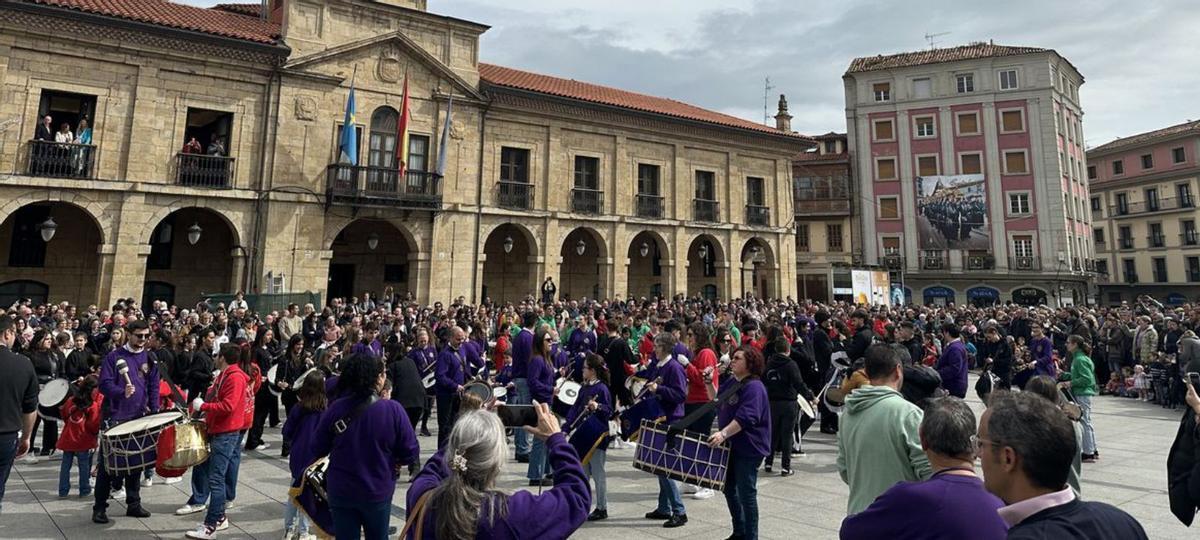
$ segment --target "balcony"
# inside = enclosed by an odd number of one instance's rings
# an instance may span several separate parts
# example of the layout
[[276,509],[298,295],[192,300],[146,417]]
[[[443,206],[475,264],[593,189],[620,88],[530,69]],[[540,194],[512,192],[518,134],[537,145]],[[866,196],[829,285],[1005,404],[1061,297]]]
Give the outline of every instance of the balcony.
[[92,178],[93,166],[96,160],[96,146],[89,144],[59,143],[32,139],[29,143],[29,159],[28,174],[34,176],[87,179]]
[[600,214],[603,206],[603,191],[583,188],[573,188],[571,191],[571,208],[573,212],[589,214]]
[[900,254],[885,254],[883,258],[882,265],[889,270],[900,270],[903,266],[903,258]]
[[948,262],[945,254],[940,254],[936,255],[927,253],[921,257],[921,269],[926,270],[943,270],[948,268]]
[[695,221],[710,222],[717,222],[719,217],[719,202],[714,200],[694,199],[694,211],[693,218]]
[[1154,248],[1161,248],[1165,247],[1165,235],[1161,234],[1147,236],[1149,247]]
[[1072,257],[1072,270],[1075,272],[1079,272],[1083,271],[1082,263],[1078,257]]
[[799,217],[849,215],[851,212],[851,201],[846,199],[804,200],[798,199],[794,199],[794,214]]
[[1136,273],[1132,273],[1126,272],[1124,275],[1124,279],[1125,283],[1130,284],[1134,284],[1138,283],[1138,277]]
[[1181,245],[1186,246],[1193,246],[1200,245],[1200,233],[1193,229],[1194,230],[1186,231],[1180,234],[1181,241]]
[[533,208],[534,188],[532,184],[521,182],[498,181],[497,202],[498,206],[509,209],[526,210]]
[[796,177],[793,183],[793,198],[794,214],[798,216],[847,215],[851,214],[850,178],[845,175],[836,175],[832,176]]
[[1132,237],[1123,237],[1119,239],[1119,249],[1124,250],[1130,250],[1134,249],[1134,245]]
[[234,186],[235,158],[216,155],[210,155],[178,153],[176,165],[177,183],[184,186],[220,189],[227,189]]
[[440,177],[432,173],[421,171],[406,171],[402,181],[399,177],[399,170],[388,167],[355,166],[347,164],[330,164],[327,169],[327,204],[339,203],[360,206],[383,206],[422,209],[439,209],[441,205]]
[[1040,262],[1037,257],[1029,256],[1014,256],[1012,259],[1012,269],[1020,271],[1036,271],[1040,270]]
[[1102,240],[1098,240],[1100,241],[1095,241],[1095,249],[1098,251],[1107,251],[1107,242]]
[[1180,199],[1173,198],[1157,199],[1151,199],[1143,201],[1130,202],[1123,205],[1119,204],[1110,206],[1110,216],[1117,217],[1131,216],[1159,212],[1172,211],[1192,208],[1195,206],[1193,198],[1188,197]]
[[989,270],[993,268],[995,263],[994,258],[991,254],[985,253],[972,253],[968,252],[963,254],[963,266],[966,270],[975,271]]
[[769,225],[769,207],[757,205],[748,205],[746,207],[746,217],[748,225],[765,226]]
[[658,195],[646,194],[637,194],[635,199],[636,209],[636,215],[643,218],[660,219],[663,217],[663,212],[664,198]]

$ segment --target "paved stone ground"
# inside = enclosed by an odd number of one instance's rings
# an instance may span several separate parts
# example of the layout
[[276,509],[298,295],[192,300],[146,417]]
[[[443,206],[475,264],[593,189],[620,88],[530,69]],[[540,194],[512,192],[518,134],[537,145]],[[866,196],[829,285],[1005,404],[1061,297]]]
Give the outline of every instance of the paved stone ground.
[[[1169,512],[1166,490],[1165,460],[1181,413],[1128,399],[1097,397],[1094,415],[1103,460],[1095,464],[1084,464],[1083,497],[1115,504],[1136,516],[1153,539],[1195,538]],[[81,539],[180,538],[203,518],[201,514],[177,518],[172,512],[187,499],[188,482],[143,488],[143,503],[155,515],[143,520],[123,517],[123,503],[110,506],[111,525],[100,526],[90,523],[90,500],[57,498],[58,459],[33,465],[18,463],[9,480],[0,523],[0,538],[41,539]],[[808,455],[793,463],[798,474],[787,479],[765,474],[759,477],[760,530],[762,538],[817,539],[836,538],[848,492],[835,471],[836,441],[830,436],[814,432],[804,440]],[[725,538],[730,533],[727,510],[720,494],[706,501],[684,499],[691,523],[679,529],[662,529],[659,522],[645,520],[640,516],[655,507],[657,488],[653,477],[631,467],[633,450],[611,449],[609,456],[609,520],[583,526],[573,537],[583,539]],[[264,453],[250,452],[243,458],[236,507],[229,512],[232,525],[220,538],[279,538],[282,534],[282,516],[288,475],[285,461],[278,458],[279,429],[268,429],[266,439],[274,447]],[[502,489],[520,489],[525,468],[511,462],[502,479]],[[401,485],[394,498],[393,525],[402,524],[405,485]],[[435,438],[421,437],[423,455],[428,456],[435,444]],[[983,408],[972,398],[972,404],[979,412]]]

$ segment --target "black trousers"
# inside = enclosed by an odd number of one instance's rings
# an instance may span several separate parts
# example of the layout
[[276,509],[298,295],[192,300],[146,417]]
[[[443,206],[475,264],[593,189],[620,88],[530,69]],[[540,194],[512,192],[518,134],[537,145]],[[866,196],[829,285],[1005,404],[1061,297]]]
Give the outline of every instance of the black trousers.
[[[415,434],[422,415],[427,411],[424,407],[405,407],[405,412],[409,419]],[[415,474],[420,464],[419,458],[407,467],[410,474]]]
[[444,447],[452,429],[457,416],[461,400],[459,395],[455,394],[439,394],[436,396],[437,404],[437,422],[438,432],[437,436],[439,449]]
[[253,422],[245,443],[245,449],[250,450],[263,443],[262,436],[265,422],[269,414],[269,409],[278,407],[275,396],[264,388],[255,395],[255,406]]
[[427,430],[428,421],[433,410],[434,404],[434,400],[432,396],[426,394],[425,404],[420,421],[422,428],[423,429]]
[[823,432],[836,433],[838,430],[838,415],[827,408],[823,399],[818,402],[818,407],[820,418],[820,430]]
[[42,441],[39,453],[42,455],[48,455],[55,450],[58,438],[58,424],[56,421],[43,419],[40,415],[36,415],[33,429],[30,435],[31,440],[35,439],[40,426],[42,433]]
[[799,406],[795,400],[784,400],[782,401],[770,401],[769,405],[772,425],[771,442],[772,452],[766,460],[767,465],[772,464],[775,452],[781,453],[781,468],[790,470],[792,453],[793,431],[799,412]]

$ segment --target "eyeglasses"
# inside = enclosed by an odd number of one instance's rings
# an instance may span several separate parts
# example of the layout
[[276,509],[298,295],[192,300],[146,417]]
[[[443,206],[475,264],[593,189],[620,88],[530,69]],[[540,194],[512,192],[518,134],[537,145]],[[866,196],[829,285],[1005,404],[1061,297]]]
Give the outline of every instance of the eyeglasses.
[[135,334],[130,334],[134,337],[141,339],[145,339],[149,337],[151,335],[148,333],[133,333]]

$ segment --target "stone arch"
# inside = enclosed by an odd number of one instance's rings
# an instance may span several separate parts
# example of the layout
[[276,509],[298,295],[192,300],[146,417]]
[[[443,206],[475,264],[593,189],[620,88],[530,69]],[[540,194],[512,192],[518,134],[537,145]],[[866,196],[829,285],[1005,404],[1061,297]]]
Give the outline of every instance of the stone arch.
[[[626,288],[627,294],[637,297],[647,296],[670,297],[672,292],[672,271],[674,263],[668,242],[658,231],[646,229],[638,232],[631,237],[626,252],[627,269],[626,273],[628,282]],[[641,254],[644,249],[645,255]]]
[[[592,227],[580,226],[571,228],[562,238],[560,253],[562,262],[560,266],[558,292],[560,298],[568,297],[572,299],[589,298],[604,298],[608,295],[607,283],[612,267],[608,248],[602,235]],[[581,242],[584,247],[583,253],[579,253],[578,248]]]
[[228,209],[211,206],[204,201],[197,200],[194,204],[173,204],[165,206],[159,208],[144,225],[140,242],[141,245],[151,244],[154,231],[158,224],[162,222],[166,217],[181,210],[192,208],[208,211],[219,218],[228,228],[232,235],[232,244],[236,247],[244,247],[242,240],[246,235],[239,223],[229,218],[227,214]]
[[537,262],[541,257],[534,234],[522,224],[511,222],[502,222],[481,232],[482,243],[481,280],[480,298],[488,298],[501,303],[518,303],[528,295],[537,295],[539,274]]
[[741,249],[739,259],[742,281],[742,295],[752,294],[761,299],[769,299],[777,297],[779,292],[779,269],[774,251],[769,242],[757,235],[746,240]]
[[115,230],[112,226],[112,217],[114,213],[107,210],[104,205],[93,200],[82,194],[62,192],[53,192],[45,196],[38,196],[31,192],[11,199],[0,208],[0,223],[5,221],[20,208],[37,203],[61,203],[73,206],[81,210],[89,217],[101,234],[102,243],[113,243],[109,236]]
[[488,239],[496,230],[502,227],[510,226],[516,229],[529,244],[533,256],[543,256],[543,251],[542,246],[539,241],[539,232],[531,229],[527,225],[514,221],[501,221],[493,224],[484,226],[480,232],[480,239]]
[[728,278],[729,262],[727,258],[726,249],[716,237],[709,233],[698,233],[691,237],[688,244],[686,259],[687,263],[687,281],[685,289],[688,296],[711,294],[714,286],[718,298],[729,299]]
[[[90,205],[75,196],[42,198],[20,197],[4,205],[0,231],[0,282],[36,281],[44,285],[46,294],[57,300],[67,300],[76,304],[98,303],[103,281],[103,267],[100,254],[106,232],[102,222],[95,213],[100,205]],[[42,225],[48,223],[52,217],[56,227],[50,241],[45,240]]]
[[326,298],[344,297],[359,297],[368,292],[378,299],[391,293],[395,297],[404,297],[406,293],[417,294],[420,281],[420,246],[412,232],[401,220],[369,217],[360,217],[330,228],[333,233],[327,245],[331,254],[329,265]]
[[[144,229],[144,242],[150,248],[146,257],[142,291],[143,301],[149,305],[148,295],[164,300],[170,299],[180,305],[192,305],[206,295],[235,292],[241,288],[246,254],[240,242],[241,237],[234,221],[230,220],[226,212],[204,206],[182,205],[174,208],[169,207],[157,212]],[[199,227],[200,235],[195,244],[191,243],[190,228],[194,225]],[[162,293],[169,289],[173,292],[169,296]]]

